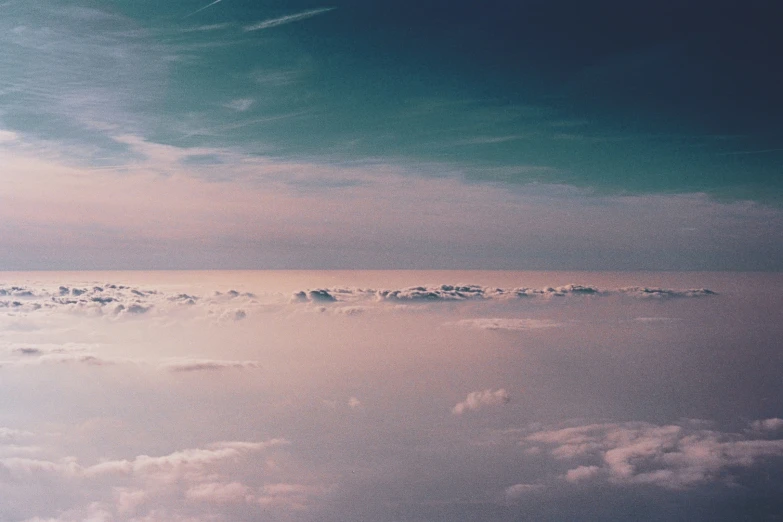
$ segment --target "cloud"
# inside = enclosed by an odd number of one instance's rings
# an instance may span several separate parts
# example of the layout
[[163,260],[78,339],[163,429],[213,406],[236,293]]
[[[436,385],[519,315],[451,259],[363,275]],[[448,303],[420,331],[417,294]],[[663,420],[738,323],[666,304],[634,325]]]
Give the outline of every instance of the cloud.
[[[90,503],[82,508],[58,509],[58,521],[90,520],[202,520],[186,516],[190,510],[171,512],[184,499],[201,514],[229,509],[238,504],[244,505],[258,515],[270,515],[269,509],[299,511],[308,509],[314,501],[333,491],[335,486],[313,483],[303,483],[276,481],[273,470],[268,473],[259,473],[255,463],[249,464],[253,456],[291,444],[288,440],[279,438],[259,442],[245,441],[224,441],[200,447],[181,450],[159,456],[140,455],[127,459],[107,459],[91,465],[83,465],[75,456],[52,460],[12,457],[0,458],[0,472],[16,484],[33,483],[43,480],[48,484],[60,484],[65,491],[77,484],[89,493]],[[94,518],[99,511],[103,518]],[[31,519],[22,515],[20,519]]]
[[459,416],[467,411],[474,411],[487,406],[499,405],[508,403],[511,399],[506,390],[501,388],[497,390],[488,389],[481,391],[477,391],[469,393],[465,401],[459,403],[452,408],[452,413]]
[[93,353],[63,352],[42,353],[38,354],[27,353],[23,359],[0,361],[0,367],[24,367],[51,364],[80,364],[99,367],[125,363],[130,363],[137,362],[132,359],[124,358],[103,357]]
[[202,502],[217,503],[231,503],[246,502],[253,499],[250,493],[250,488],[238,482],[224,483],[212,482],[195,485],[185,492],[186,498]]
[[[292,297],[292,302],[333,302],[337,300],[328,289],[316,289],[314,290],[300,291],[295,293]],[[334,289],[332,292],[336,292]]]
[[327,302],[361,300],[369,300],[399,302],[429,302],[479,300],[502,300],[536,298],[550,299],[554,298],[587,296],[592,297],[601,297],[617,295],[646,299],[690,298],[717,295],[709,289],[687,289],[683,290],[645,287],[629,287],[613,289],[602,289],[597,287],[573,284],[556,287],[547,287],[539,289],[526,287],[508,288],[487,287],[469,284],[457,285],[444,284],[435,286],[416,286],[399,289],[327,288],[299,291],[293,294],[292,302]]
[[783,419],[779,418],[768,418],[770,419],[758,420],[751,423],[751,428],[756,431],[763,432],[774,432],[778,431],[783,430]]
[[587,480],[595,477],[601,472],[601,468],[598,466],[592,465],[594,466],[581,466],[567,471],[565,475],[565,479],[570,482],[578,482],[583,480]]
[[[159,456],[138,455],[128,459],[104,459],[92,464],[84,464],[74,457],[64,457],[57,459],[37,459],[18,457],[0,457],[0,474],[5,477],[4,485],[45,484],[65,493],[79,487],[90,495],[70,499],[71,503],[52,510],[63,521],[95,520],[189,520],[184,512],[169,513],[169,509],[178,505],[183,498],[194,503],[219,505],[241,502],[259,504],[265,496],[263,484],[243,485],[234,474],[242,474],[242,466],[249,462],[253,457],[290,444],[286,439],[272,439],[264,441],[227,441],[173,452]],[[15,519],[25,520],[35,515],[41,516],[44,503],[36,503],[29,506],[18,506]],[[53,498],[68,502],[67,497],[55,494]],[[80,500],[90,500],[84,507],[77,507]],[[96,512],[104,513],[103,518],[93,518]]]
[[25,355],[39,355],[43,353],[39,348],[32,347],[26,346],[21,347],[17,347],[12,349],[11,351],[18,354]]
[[362,407],[362,402],[358,399],[355,397],[351,397],[348,401],[348,405],[351,409],[355,409],[360,407],[361,405]]
[[331,492],[334,488],[332,487],[317,485],[310,485],[291,483],[275,483],[264,485],[255,501],[263,506],[280,506],[295,510],[305,510],[314,498],[321,497]]
[[539,484],[530,484],[520,483],[507,487],[504,491],[506,499],[511,501],[518,500],[523,497],[527,494],[533,492],[539,491],[545,487]]
[[160,368],[168,371],[177,373],[209,371],[220,371],[228,369],[242,369],[259,368],[260,364],[256,361],[245,361],[225,360],[186,358],[169,359],[160,364]]
[[[563,478],[571,482],[594,480],[605,480],[615,485],[647,484],[669,489],[682,489],[708,482],[731,480],[730,470],[737,468],[750,467],[763,460],[783,457],[783,440],[762,440],[740,435],[704,429],[699,424],[689,423],[663,426],[640,422],[584,425],[568,428],[535,432],[523,438],[522,444],[548,445],[550,455],[559,460],[588,461],[567,471]],[[778,418],[751,424],[755,427],[778,426]]]
[[81,364],[91,366],[103,366],[121,364],[154,365],[160,370],[175,373],[210,371],[219,371],[233,369],[255,369],[261,367],[259,361],[245,360],[227,360],[206,358],[184,357],[173,357],[159,361],[141,358],[137,359],[117,357],[106,357],[89,350],[96,349],[96,345],[82,345],[75,343],[60,345],[34,345],[12,346],[9,351],[20,358],[0,362],[0,367],[19,367],[49,364]]
[[189,17],[194,15],[200,12],[221,2],[223,0],[215,0],[210,3],[186,15],[185,16],[185,17]]
[[277,18],[269,19],[243,27],[245,31],[253,31],[266,29],[286,24],[295,22],[316,16],[333,10],[336,8],[331,7],[329,8],[323,8],[313,9],[290,15]]
[[216,291],[203,296],[180,292],[169,292],[161,290],[143,288],[130,285],[107,283],[99,285],[75,285],[62,284],[55,286],[23,286],[17,285],[0,287],[0,309],[4,308],[17,313],[47,312],[56,310],[88,315],[112,317],[117,319],[139,317],[156,311],[162,316],[174,310],[201,305],[192,309],[206,311],[219,310],[220,318],[238,321],[247,317],[247,310],[235,306],[252,306],[256,303],[254,294],[231,289],[226,292]]
[[485,330],[499,330],[522,331],[547,328],[560,327],[564,324],[549,320],[529,319],[497,318],[477,318],[475,319],[467,319],[448,324],[463,327],[475,328]]
[[619,289],[617,292],[639,298],[652,299],[695,297],[702,297],[715,295],[715,292],[704,288],[699,289],[677,290],[642,287],[629,287]]
[[[104,131],[121,127],[137,129],[149,116],[144,115],[150,103],[155,104],[164,87],[167,66],[165,48],[130,19],[112,12],[86,7],[67,6],[57,2],[43,1],[19,8],[13,8],[0,19],[0,45],[16,50],[0,62],[0,73],[3,77],[5,94],[4,113],[10,119],[16,120],[21,117],[41,118],[50,123],[45,129],[28,130],[49,139],[53,134],[71,140],[89,135],[93,144],[84,144],[78,148],[87,157],[97,155],[95,151],[106,143]],[[55,26],[45,20],[58,20]],[[101,70],[106,74],[96,75],[95,70]]]
[[17,133],[11,131],[5,130],[0,129],[0,144],[7,142],[15,141],[19,139],[19,137]]
[[242,98],[238,99],[235,99],[225,104],[225,107],[233,110],[239,112],[246,112],[255,104],[255,100],[251,98]]
[[4,427],[0,427],[0,443],[5,444],[14,443],[21,439],[31,437],[33,434],[27,431]]

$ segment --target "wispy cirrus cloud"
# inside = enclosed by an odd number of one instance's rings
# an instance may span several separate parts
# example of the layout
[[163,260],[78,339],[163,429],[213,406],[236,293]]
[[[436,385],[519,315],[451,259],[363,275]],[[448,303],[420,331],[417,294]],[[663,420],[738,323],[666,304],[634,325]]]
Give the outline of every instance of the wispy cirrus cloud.
[[186,15],[185,14],[185,18],[192,16],[209,8],[223,1],[221,0],[214,0],[214,1],[190,13]]
[[334,7],[330,7],[326,8],[321,8],[313,9],[294,14],[281,17],[264,20],[244,27],[244,31],[254,31],[266,29],[303,20],[326,13],[335,9]]

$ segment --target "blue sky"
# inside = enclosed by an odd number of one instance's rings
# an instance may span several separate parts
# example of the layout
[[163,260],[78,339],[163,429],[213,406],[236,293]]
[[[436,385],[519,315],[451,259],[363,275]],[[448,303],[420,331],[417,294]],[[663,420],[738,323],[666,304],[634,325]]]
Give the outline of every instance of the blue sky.
[[[0,57],[0,148],[4,164],[5,240],[2,268],[379,268],[430,267],[510,268],[779,269],[781,170],[783,160],[781,78],[776,51],[783,43],[774,23],[781,10],[768,3],[598,2],[445,2],[261,2],[45,1],[34,3],[11,0],[0,3],[3,53]],[[309,211],[283,223],[272,238],[268,199],[288,208],[304,205]],[[189,217],[207,212],[195,192],[215,206],[203,220],[216,226],[183,236]],[[426,195],[447,207],[415,215],[413,201]],[[78,200],[85,215],[78,219],[49,212]],[[79,247],[58,259],[63,235],[71,235]],[[257,194],[233,213],[235,194]],[[594,225],[572,238],[571,220]],[[106,198],[123,191],[113,218]],[[500,248],[486,238],[513,230]],[[376,211],[357,212],[356,200],[375,203]],[[409,234],[422,229],[431,232],[418,241]],[[183,200],[179,208],[164,208],[173,198]],[[225,233],[241,220],[241,233]]]

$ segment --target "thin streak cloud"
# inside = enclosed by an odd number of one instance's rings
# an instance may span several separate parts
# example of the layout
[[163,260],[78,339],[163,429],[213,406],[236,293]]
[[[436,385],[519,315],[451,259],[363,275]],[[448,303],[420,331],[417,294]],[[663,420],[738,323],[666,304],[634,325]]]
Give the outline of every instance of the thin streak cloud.
[[192,12],[187,15],[185,15],[185,18],[192,16],[216,4],[221,2],[223,0],[214,0],[214,1]]
[[244,31],[252,31],[261,30],[299,21],[319,15],[335,9],[333,6],[328,8],[321,8],[309,10],[294,14],[266,20],[250,25],[244,27]]

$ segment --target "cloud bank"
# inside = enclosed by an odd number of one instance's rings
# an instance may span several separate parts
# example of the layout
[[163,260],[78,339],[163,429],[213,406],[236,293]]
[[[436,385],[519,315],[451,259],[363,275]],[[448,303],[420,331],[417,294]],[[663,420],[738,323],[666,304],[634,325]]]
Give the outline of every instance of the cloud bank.
[[693,298],[717,295],[714,291],[704,288],[683,290],[645,287],[626,287],[614,289],[602,289],[597,287],[571,284],[557,287],[547,287],[539,289],[522,287],[508,289],[475,285],[454,285],[445,284],[436,286],[417,286],[398,289],[324,288],[296,292],[292,297],[292,302],[318,302],[322,303],[343,301],[366,300],[397,302],[427,302],[481,300],[503,300],[533,298],[549,299],[554,298],[580,296],[591,296],[602,297],[614,295],[628,296],[643,299]]

